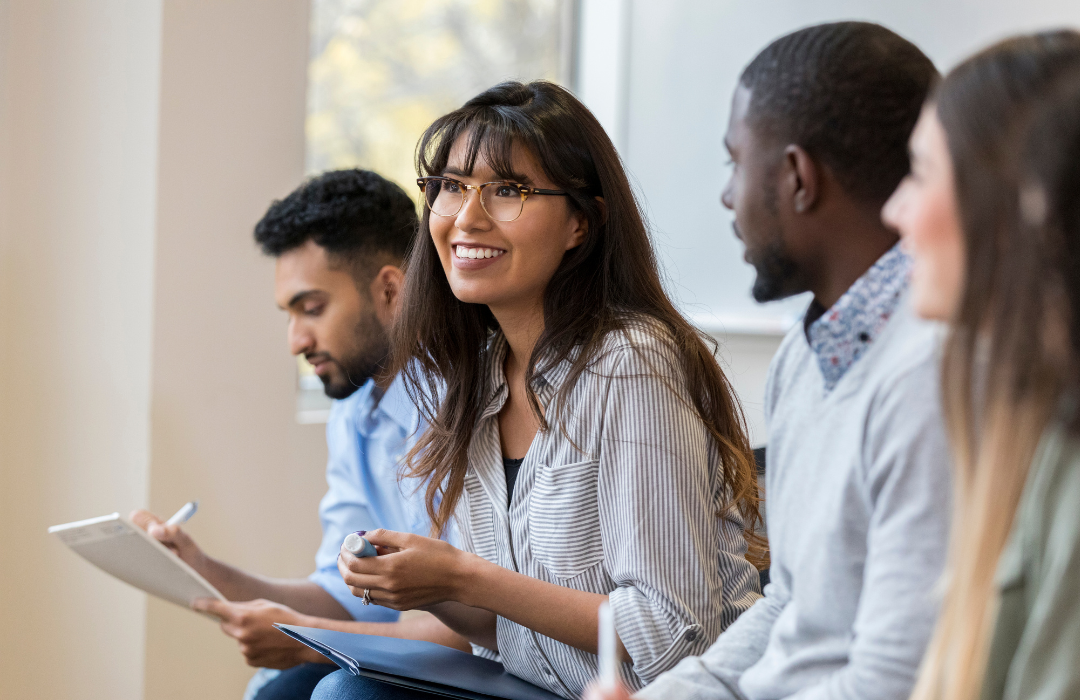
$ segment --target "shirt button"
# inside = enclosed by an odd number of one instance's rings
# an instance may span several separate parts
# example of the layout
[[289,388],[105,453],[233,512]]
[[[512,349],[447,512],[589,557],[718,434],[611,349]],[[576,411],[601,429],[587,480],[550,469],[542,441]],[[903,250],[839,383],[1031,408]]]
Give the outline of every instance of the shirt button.
[[698,631],[694,630],[689,630],[684,633],[684,640],[689,642],[693,642],[697,640],[699,636]]

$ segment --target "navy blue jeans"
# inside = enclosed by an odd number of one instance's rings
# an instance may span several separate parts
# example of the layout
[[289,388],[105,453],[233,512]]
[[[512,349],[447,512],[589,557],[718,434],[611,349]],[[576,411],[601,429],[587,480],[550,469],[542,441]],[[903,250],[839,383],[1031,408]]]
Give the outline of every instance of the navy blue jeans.
[[338,670],[337,665],[317,663],[305,663],[282,671],[279,675],[262,687],[255,695],[254,700],[308,700],[319,683],[324,677]]
[[357,677],[340,670],[323,678],[311,696],[311,700],[429,700],[435,697],[442,697],[419,690],[405,688],[362,677]]

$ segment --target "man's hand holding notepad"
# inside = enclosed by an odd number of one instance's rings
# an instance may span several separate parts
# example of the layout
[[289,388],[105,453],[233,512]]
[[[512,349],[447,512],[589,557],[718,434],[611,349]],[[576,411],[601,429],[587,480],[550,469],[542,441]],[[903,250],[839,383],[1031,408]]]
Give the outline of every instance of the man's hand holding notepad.
[[224,597],[194,569],[167,547],[129,519],[115,513],[107,516],[50,527],[49,532],[56,535],[70,548],[85,559],[107,573],[152,595],[189,608],[196,599],[211,598],[224,601]]

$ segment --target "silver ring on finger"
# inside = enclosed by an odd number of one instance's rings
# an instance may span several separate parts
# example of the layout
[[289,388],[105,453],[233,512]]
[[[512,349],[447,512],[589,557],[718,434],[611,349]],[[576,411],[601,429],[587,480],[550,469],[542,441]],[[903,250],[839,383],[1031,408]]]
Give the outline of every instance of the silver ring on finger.
[[362,603],[366,606],[372,604],[372,600],[370,594],[370,589],[364,589],[362,599]]

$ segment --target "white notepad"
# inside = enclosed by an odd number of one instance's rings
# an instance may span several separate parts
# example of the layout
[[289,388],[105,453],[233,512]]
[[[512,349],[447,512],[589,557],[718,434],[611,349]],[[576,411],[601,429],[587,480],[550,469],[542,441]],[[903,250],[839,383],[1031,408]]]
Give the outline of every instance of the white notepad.
[[152,595],[188,608],[194,600],[201,598],[225,599],[208,581],[171,551],[126,518],[115,513],[106,516],[50,527],[47,532],[56,535],[75,552],[100,569],[125,582]]

